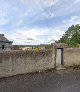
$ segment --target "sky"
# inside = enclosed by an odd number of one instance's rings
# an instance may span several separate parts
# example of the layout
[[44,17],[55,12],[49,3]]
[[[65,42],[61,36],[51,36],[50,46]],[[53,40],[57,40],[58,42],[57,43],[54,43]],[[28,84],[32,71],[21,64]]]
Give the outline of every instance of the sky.
[[9,40],[13,41],[13,44],[16,45],[25,44],[23,45],[32,44],[42,44],[51,43],[55,41],[60,39],[64,33],[68,28],[69,27],[74,24],[80,24],[80,0],[0,0],[0,33],[5,35]]

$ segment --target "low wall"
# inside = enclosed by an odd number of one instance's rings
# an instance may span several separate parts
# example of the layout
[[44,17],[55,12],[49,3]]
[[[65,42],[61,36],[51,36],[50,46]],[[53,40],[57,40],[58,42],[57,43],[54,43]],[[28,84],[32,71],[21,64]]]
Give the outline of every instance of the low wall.
[[[39,71],[48,69],[53,68],[55,67],[56,61],[56,54],[55,50],[56,51],[54,47],[53,50],[43,51],[24,51],[20,50],[16,51],[17,50],[13,51],[6,51],[0,52],[0,77],[4,77],[11,76],[13,75],[26,73]],[[64,48],[63,53],[63,62],[64,66],[68,67],[69,66],[80,65],[80,48]]]
[[0,77],[7,76],[11,76],[13,75],[25,73],[38,71],[42,70],[51,69],[49,68],[54,68],[54,62],[55,64],[54,58],[55,54],[54,56],[54,50],[51,50],[47,51],[41,51],[37,52],[33,51],[7,51],[9,52],[5,51],[0,53]]
[[63,61],[64,59],[63,63],[64,61],[64,66],[69,66],[80,65],[80,48],[65,48],[64,51],[63,56]]

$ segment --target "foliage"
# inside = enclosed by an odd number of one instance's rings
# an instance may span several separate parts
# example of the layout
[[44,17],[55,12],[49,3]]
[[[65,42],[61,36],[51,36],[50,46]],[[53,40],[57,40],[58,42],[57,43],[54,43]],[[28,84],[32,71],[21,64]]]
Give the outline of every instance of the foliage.
[[51,45],[47,45],[45,46],[46,50],[51,49],[53,47]]
[[47,46],[35,47],[32,49],[37,52],[38,52],[42,50],[48,50],[52,49],[52,46],[50,45],[45,45]]
[[37,52],[41,51],[41,48],[40,47],[36,47],[35,46],[34,51]]
[[80,47],[80,25],[78,23],[77,25],[73,25],[70,27],[68,29],[65,33],[66,34],[63,34],[62,38],[59,38],[61,39],[57,42],[62,43],[63,43],[67,44],[72,47]]

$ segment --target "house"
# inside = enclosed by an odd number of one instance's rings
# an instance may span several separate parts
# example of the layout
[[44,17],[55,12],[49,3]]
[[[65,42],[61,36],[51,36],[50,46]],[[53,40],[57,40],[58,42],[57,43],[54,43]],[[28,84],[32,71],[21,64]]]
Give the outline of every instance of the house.
[[11,50],[12,48],[12,44],[13,42],[8,40],[4,35],[5,34],[0,34],[0,51],[5,50]]

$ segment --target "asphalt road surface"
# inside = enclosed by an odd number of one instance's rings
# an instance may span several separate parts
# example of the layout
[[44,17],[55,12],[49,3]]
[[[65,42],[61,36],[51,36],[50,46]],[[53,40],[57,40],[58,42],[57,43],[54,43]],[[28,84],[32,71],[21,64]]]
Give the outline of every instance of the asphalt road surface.
[[72,71],[59,71],[55,72],[51,71],[47,72],[39,73],[28,74],[15,76],[14,77],[4,78],[0,79],[0,92],[80,92],[80,70],[76,70]]

